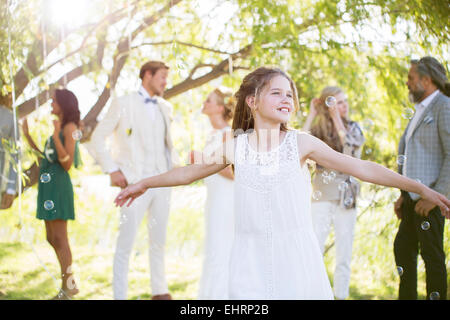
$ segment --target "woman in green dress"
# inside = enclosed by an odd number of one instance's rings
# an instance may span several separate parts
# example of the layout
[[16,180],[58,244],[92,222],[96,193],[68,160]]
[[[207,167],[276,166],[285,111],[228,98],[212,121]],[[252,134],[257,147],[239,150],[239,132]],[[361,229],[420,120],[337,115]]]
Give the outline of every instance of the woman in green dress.
[[26,118],[23,122],[22,128],[25,136],[31,147],[43,155],[40,165],[37,206],[37,218],[45,221],[47,240],[54,249],[58,259],[61,269],[62,287],[60,291],[53,299],[69,299],[79,292],[73,276],[72,267],[72,256],[67,233],[67,220],[74,220],[74,194],[70,176],[68,172],[72,164],[77,168],[80,164],[78,145],[81,133],[79,129],[80,121],[80,113],[76,96],[70,91],[66,89],[56,89],[52,99],[52,112],[58,119],[53,121],[54,127],[53,135],[47,139],[43,153],[37,147],[30,135]]

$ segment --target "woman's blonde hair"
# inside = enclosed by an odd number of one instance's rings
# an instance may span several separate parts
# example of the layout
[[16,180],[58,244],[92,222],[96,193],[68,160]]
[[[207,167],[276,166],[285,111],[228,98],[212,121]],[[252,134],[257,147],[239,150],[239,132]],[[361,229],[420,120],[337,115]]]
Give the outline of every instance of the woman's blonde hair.
[[[311,128],[311,134],[323,141],[332,148],[337,151],[342,152],[343,146],[339,137],[339,134],[335,127],[329,112],[329,107],[325,103],[327,97],[331,96],[335,97],[339,94],[344,92],[341,88],[334,86],[328,86],[323,89],[317,103],[315,105],[317,115],[313,124]],[[347,127],[348,119],[342,118],[345,126]]]
[[218,88],[216,88],[213,92],[216,96],[217,97],[216,102],[219,106],[220,105],[224,106],[223,117],[227,122],[233,118],[233,113],[235,102],[235,100],[232,93],[223,91]]

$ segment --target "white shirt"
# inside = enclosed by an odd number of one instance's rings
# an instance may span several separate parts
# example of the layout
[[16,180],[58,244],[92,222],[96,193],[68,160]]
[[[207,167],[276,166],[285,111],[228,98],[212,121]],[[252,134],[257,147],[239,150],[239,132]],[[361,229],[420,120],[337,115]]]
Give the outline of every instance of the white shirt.
[[[414,106],[415,110],[416,110],[408,128],[405,139],[405,153],[404,153],[406,156],[407,152],[408,142],[416,126],[418,121],[427,108],[430,103],[434,98],[440,91],[439,90],[435,90],[435,91],[422,101]],[[406,162],[403,166],[403,175],[406,175]]]
[[153,120],[155,119],[155,114],[157,106],[155,101],[154,103],[153,101],[145,103],[145,100],[148,99],[156,100],[156,96],[151,97],[147,91],[142,85],[137,92],[141,95],[146,106],[145,110],[146,110],[150,119]]

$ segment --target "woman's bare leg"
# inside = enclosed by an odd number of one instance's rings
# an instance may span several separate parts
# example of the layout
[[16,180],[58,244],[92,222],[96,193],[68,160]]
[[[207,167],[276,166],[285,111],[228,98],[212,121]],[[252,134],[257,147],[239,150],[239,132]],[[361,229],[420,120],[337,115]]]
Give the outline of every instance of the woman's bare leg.
[[51,230],[51,237],[49,241],[53,247],[56,253],[61,268],[62,288],[66,294],[70,297],[78,293],[78,289],[76,285],[72,270],[72,256],[67,233],[67,221],[63,220],[53,220],[51,221],[47,221],[45,225],[49,224],[49,228],[47,228]]

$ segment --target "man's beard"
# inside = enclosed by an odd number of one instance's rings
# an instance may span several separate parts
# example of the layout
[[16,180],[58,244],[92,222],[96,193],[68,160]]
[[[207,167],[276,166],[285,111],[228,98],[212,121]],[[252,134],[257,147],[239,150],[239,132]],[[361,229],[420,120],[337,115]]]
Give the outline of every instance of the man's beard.
[[421,101],[425,93],[425,89],[420,85],[422,84],[417,84],[416,89],[416,90],[409,89],[409,98],[410,102],[415,103],[417,103]]

